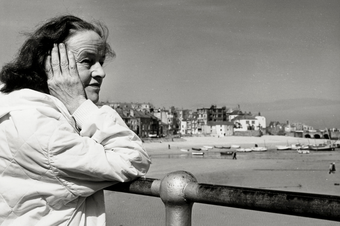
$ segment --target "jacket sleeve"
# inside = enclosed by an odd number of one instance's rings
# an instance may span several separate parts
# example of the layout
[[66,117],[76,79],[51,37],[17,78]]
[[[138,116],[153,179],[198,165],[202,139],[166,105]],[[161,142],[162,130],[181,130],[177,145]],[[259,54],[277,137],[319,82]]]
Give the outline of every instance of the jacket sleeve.
[[77,110],[73,115],[80,130],[80,135],[74,132],[71,126],[64,124],[58,126],[51,138],[49,144],[49,157],[51,165],[61,178],[61,181],[73,190],[72,187],[76,190],[83,186],[97,190],[101,182],[126,182],[145,175],[149,168],[151,161],[145,150],[143,149],[141,141],[135,133],[128,128],[117,112],[108,106],[98,107],[88,100],[81,106]]

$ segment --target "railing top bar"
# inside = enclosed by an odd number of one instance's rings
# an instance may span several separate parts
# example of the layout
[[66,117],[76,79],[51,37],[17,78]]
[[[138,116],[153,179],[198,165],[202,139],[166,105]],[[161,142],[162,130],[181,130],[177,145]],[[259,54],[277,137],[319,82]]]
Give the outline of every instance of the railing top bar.
[[105,188],[105,190],[115,191],[120,192],[130,193],[144,195],[158,197],[160,197],[160,181],[159,179],[147,178],[140,178],[138,179],[128,183],[121,183]]
[[[185,174],[188,172],[175,172],[161,180],[149,178],[141,178],[129,183],[122,183],[106,188],[108,190],[149,196],[160,197],[164,203],[175,199],[181,202],[200,203],[238,208],[291,215],[330,220],[336,221],[340,221],[340,196],[323,194],[307,193],[289,191],[262,189],[246,187],[228,186],[198,183],[193,179],[191,174]],[[189,175],[186,182],[181,179]]]
[[190,183],[186,187],[184,193],[185,199],[192,202],[201,203],[238,208],[283,214],[330,220],[340,221],[340,196],[336,196],[310,193],[304,193],[284,191],[237,187]]
[[264,193],[271,194],[269,193],[277,194],[281,194],[293,196],[306,197],[311,197],[327,199],[333,199],[338,200],[340,199],[340,195],[319,194],[319,193],[298,192],[292,191],[279,190],[271,189],[258,188],[248,187],[233,186],[227,185],[218,185],[202,183],[197,183],[197,186],[203,187],[206,189],[225,189],[238,191],[239,190],[251,192]]
[[[128,183],[121,183],[105,188],[105,190],[124,192],[138,194],[155,196],[156,197],[160,197],[159,191],[160,181],[159,179],[149,178],[140,178],[136,180]],[[279,194],[283,194],[292,196],[321,198],[331,200],[336,199],[334,200],[339,200],[340,196],[334,195],[323,194],[300,192],[288,191],[268,189],[264,189],[248,187],[233,186],[225,185],[220,185],[201,183],[194,183],[194,186],[198,186],[204,188],[208,190],[217,190],[222,189],[235,190],[235,191],[239,190],[253,192],[264,193],[271,194],[269,193]]]

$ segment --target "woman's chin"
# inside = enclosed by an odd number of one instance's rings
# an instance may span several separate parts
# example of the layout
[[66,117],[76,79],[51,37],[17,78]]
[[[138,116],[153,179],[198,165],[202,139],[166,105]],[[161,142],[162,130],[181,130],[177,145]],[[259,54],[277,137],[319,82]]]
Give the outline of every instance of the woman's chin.
[[95,93],[87,93],[87,99],[91,100],[93,103],[97,103],[99,100],[99,94]]

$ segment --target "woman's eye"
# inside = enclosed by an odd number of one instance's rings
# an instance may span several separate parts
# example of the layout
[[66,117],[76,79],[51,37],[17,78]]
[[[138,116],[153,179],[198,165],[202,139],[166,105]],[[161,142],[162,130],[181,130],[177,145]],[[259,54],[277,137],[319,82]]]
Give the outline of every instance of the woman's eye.
[[92,66],[93,62],[93,60],[89,58],[83,58],[85,59],[81,59],[80,62],[82,64],[88,67]]
[[85,59],[80,62],[86,64],[91,64],[91,60],[87,59]]

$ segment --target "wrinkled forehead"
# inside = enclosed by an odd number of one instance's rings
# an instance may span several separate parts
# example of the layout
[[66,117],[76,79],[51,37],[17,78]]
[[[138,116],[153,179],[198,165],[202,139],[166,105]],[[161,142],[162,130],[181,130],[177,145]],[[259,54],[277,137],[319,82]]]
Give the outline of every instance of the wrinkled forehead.
[[76,31],[71,34],[65,41],[65,43],[68,49],[72,51],[74,54],[78,54],[82,52],[82,51],[86,51],[91,52],[102,55],[105,55],[106,49],[106,43],[96,32],[88,30],[84,31]]

